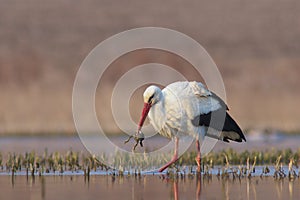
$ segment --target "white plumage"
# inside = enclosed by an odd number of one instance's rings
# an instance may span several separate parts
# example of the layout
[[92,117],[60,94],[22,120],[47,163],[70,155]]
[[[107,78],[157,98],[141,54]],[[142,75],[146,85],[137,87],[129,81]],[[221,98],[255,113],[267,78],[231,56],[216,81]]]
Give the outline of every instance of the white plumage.
[[156,86],[151,86],[146,89],[144,93],[144,101],[146,102],[153,93],[158,94],[155,105],[154,103],[150,110],[148,115],[150,122],[154,127],[161,135],[166,137],[171,138],[178,134],[188,134],[193,136],[198,137],[200,133],[200,127],[192,126],[192,120],[198,116],[202,114],[206,114],[210,112],[221,108],[219,101],[211,96],[211,92],[206,89],[201,83],[195,82],[176,82],[169,85],[162,90]]
[[153,85],[148,87],[143,94],[144,100],[144,107],[138,130],[140,132],[147,114],[153,127],[163,136],[170,138],[175,138],[177,142],[176,143],[174,157],[170,162],[158,171],[162,171],[177,160],[177,156],[178,140],[181,135],[188,135],[192,136],[196,139],[198,152],[198,160],[196,159],[198,165],[200,168],[200,155],[199,140],[202,140],[207,133],[208,128],[210,125],[211,114],[215,113],[223,113],[224,122],[221,127],[212,127],[224,132],[220,135],[215,135],[210,133],[212,137],[228,142],[228,139],[240,142],[245,138],[239,127],[226,111],[228,106],[216,95],[205,87],[202,83],[196,82],[176,82],[169,85],[162,90],[158,87]]

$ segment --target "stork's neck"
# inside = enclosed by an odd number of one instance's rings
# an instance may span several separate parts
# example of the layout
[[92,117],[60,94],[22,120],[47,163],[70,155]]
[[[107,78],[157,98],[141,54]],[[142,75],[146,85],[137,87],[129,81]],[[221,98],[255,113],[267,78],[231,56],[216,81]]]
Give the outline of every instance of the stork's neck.
[[157,102],[152,106],[148,115],[150,120],[150,122],[154,127],[157,131],[161,130],[165,123],[165,119],[166,115],[165,110],[165,99],[163,94],[161,93],[160,97],[158,102]]

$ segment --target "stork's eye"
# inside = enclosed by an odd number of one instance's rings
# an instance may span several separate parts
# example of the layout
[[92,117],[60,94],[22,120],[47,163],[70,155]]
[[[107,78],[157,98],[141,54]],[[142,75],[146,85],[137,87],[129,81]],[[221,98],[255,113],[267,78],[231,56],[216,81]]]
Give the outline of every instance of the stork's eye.
[[150,103],[154,96],[154,93],[153,95],[149,97],[148,102],[149,103]]

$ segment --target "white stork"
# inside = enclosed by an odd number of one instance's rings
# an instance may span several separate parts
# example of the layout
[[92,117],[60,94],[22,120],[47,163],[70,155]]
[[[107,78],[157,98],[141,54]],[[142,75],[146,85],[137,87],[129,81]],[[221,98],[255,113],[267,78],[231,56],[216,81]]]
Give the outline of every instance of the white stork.
[[[175,149],[173,157],[168,163],[159,169],[159,172],[162,172],[172,164],[178,160],[178,141],[181,135],[190,135],[196,139],[197,153],[196,161],[198,166],[198,172],[200,172],[200,163],[201,159],[200,148],[200,142],[204,140],[204,136],[208,136],[227,142],[230,140],[238,142],[246,141],[244,134],[238,125],[227,112],[228,108],[226,104],[215,94],[207,89],[202,83],[198,82],[176,82],[169,85],[162,90],[158,87],[153,85],[148,87],[143,94],[144,102],[144,106],[138,128],[138,134],[141,134],[142,127],[147,116],[150,118],[150,122],[155,129],[161,136],[175,139]],[[207,131],[209,130],[217,130],[215,131]]]

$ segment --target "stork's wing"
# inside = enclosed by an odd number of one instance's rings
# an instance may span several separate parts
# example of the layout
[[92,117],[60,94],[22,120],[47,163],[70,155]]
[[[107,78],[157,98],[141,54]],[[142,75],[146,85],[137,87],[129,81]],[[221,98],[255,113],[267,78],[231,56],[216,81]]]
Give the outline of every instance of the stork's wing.
[[[209,127],[219,131],[222,131],[221,135],[213,135],[209,130],[207,136],[213,137],[226,142],[229,142],[229,140],[240,142],[244,139],[246,141],[245,137],[243,133],[237,124],[227,112],[228,108],[224,101],[214,93],[208,90],[202,83],[198,82],[176,82],[169,85],[162,92],[166,93],[165,98],[170,98],[165,100],[169,102],[170,109],[173,113],[177,113],[184,107],[186,115],[191,121],[194,126],[200,126]],[[180,100],[180,104],[178,104],[178,100]],[[175,97],[171,99],[170,97]]]
[[[219,131],[222,131],[221,135],[216,138],[228,142],[230,140],[238,142],[242,142],[242,140],[246,141],[245,137],[242,131],[238,125],[235,121],[227,112],[228,108],[224,101],[218,96],[214,93],[205,88],[201,83],[191,82],[190,85],[193,90],[195,95],[199,97],[199,107],[204,105],[207,107],[204,113],[201,109],[198,109],[198,114],[192,120],[193,126],[203,126],[212,128]],[[215,138],[216,136],[211,135]],[[208,132],[208,136],[210,136]]]
[[[193,125],[198,126],[204,126],[208,128],[209,127],[219,131],[222,131],[221,135],[217,138],[226,142],[230,142],[228,141],[230,140],[238,142],[242,142],[242,140],[246,141],[245,137],[242,131],[238,125],[232,117],[223,109],[218,109],[218,110],[210,112],[206,114],[199,115],[199,116],[192,120]],[[206,136],[217,137],[216,135],[210,135],[210,133]],[[213,119],[215,120],[210,120]]]

